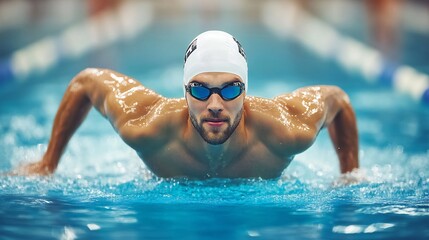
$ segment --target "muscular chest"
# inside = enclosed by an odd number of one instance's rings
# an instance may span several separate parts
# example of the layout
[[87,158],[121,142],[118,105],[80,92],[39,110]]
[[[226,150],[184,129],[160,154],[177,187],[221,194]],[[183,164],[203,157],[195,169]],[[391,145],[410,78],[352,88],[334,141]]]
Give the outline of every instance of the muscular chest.
[[281,157],[276,155],[270,151],[262,144],[253,144],[237,155],[233,157],[222,157],[214,159],[203,154],[198,154],[176,143],[166,145],[161,149],[150,154],[140,154],[141,158],[146,164],[157,176],[164,177],[179,177],[202,178],[218,177],[223,178],[273,178],[278,177],[290,162],[290,159]]

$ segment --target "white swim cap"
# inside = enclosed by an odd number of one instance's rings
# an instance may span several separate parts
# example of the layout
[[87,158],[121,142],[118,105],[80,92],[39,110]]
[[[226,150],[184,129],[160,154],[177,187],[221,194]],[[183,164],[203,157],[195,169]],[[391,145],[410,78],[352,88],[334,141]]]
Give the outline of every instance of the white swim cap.
[[207,31],[197,36],[189,45],[185,54],[184,65],[184,74],[183,79],[184,85],[187,85],[193,77],[201,73],[208,72],[223,72],[232,73],[238,75],[245,84],[246,92],[248,87],[247,80],[248,71],[246,57],[244,50],[239,42],[234,37],[227,33],[222,31]]

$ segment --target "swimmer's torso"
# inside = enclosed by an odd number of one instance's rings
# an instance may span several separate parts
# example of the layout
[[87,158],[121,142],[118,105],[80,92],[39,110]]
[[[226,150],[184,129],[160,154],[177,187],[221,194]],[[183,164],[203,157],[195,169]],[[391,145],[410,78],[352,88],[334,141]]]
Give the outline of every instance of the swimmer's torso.
[[[179,177],[183,176],[199,178],[216,177],[256,177],[269,178],[278,177],[290,162],[294,155],[307,149],[313,142],[320,128],[320,121],[325,113],[321,108],[320,93],[319,88],[310,88],[270,99],[246,96],[243,105],[242,117],[237,127],[223,145],[225,149],[216,153],[210,153],[207,148],[213,149],[198,133],[191,122],[187,103],[185,99],[172,99],[166,98],[146,88],[133,79],[116,72],[104,70],[91,70],[86,73],[93,81],[85,82],[85,88],[89,89],[89,98],[98,111],[108,119],[126,143],[136,151],[148,167],[157,175],[161,177]],[[70,88],[79,89],[79,84]]]
[[274,154],[261,143],[251,144],[234,158],[222,158],[214,160],[208,156],[204,156],[204,152],[200,152],[200,154],[196,154],[197,149],[190,149],[181,141],[173,140],[159,148],[155,148],[155,151],[140,152],[140,156],[150,170],[151,169],[157,176],[164,177],[179,177],[200,178],[220,177],[221,178],[273,178],[278,177],[291,161],[284,159]]
[[[204,139],[194,133],[195,129],[189,121],[189,113],[184,99],[165,99],[151,110],[149,114],[134,120],[130,120],[129,129],[121,132],[121,136],[130,146],[134,148],[145,163],[158,177],[182,177],[207,178],[211,177],[240,178],[277,178],[289,164],[295,154],[299,151],[290,131],[286,131],[284,127],[293,128],[293,118],[287,119],[289,115],[275,105],[272,100],[252,97],[247,97],[244,106],[243,116],[238,127],[231,136],[231,140],[225,153],[210,155],[204,148]],[[234,141],[237,137],[241,141]]]

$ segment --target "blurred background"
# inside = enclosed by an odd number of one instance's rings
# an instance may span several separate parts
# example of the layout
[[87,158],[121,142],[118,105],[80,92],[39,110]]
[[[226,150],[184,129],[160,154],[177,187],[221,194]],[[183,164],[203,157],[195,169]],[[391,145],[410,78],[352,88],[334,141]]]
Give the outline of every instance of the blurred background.
[[[416,99],[422,98],[428,85],[429,55],[429,3],[424,1],[378,0],[354,1],[329,0],[325,1],[273,1],[246,0],[226,1],[163,0],[153,1],[121,0],[89,0],[85,1],[63,0],[0,0],[0,87],[5,88],[12,83],[56,78],[65,74],[71,77],[85,67],[105,67],[136,76],[143,74],[164,75],[173,78],[180,78],[184,51],[191,40],[199,33],[212,28],[228,31],[242,42],[249,57],[249,78],[276,78],[298,74],[301,79],[312,78],[315,83],[324,83],[325,78],[349,78],[353,75],[334,75],[333,71],[324,69],[318,64],[296,54],[314,54],[313,58],[323,58],[351,73],[360,75],[369,82],[383,82],[395,88],[394,75],[401,65],[413,67],[402,73],[406,78],[395,85],[406,84],[416,80],[419,91],[398,85]],[[169,81],[164,87],[178,87]]]

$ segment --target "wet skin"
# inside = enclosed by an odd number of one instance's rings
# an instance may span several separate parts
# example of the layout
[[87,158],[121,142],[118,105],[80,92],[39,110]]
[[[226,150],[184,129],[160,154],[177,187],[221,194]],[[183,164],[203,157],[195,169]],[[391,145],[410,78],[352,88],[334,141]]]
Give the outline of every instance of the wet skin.
[[[246,96],[245,92],[233,100],[227,102],[215,93],[206,101],[197,100],[187,93],[185,98],[177,99],[166,98],[143,86],[138,81],[108,69],[86,69],[77,75],[71,82],[65,93],[56,116],[48,148],[41,161],[21,167],[14,173],[23,174],[49,174],[55,171],[67,143],[93,106],[109,121],[124,141],[133,148],[152,172],[161,177],[171,177],[206,178],[212,177],[233,178],[277,178],[289,164],[295,155],[310,147],[323,127],[327,127],[340,162],[340,170],[343,174],[358,167],[358,140],[355,116],[347,95],[339,87],[329,86],[314,86],[301,89],[269,99]],[[241,81],[238,76],[230,73],[212,73],[197,74],[191,81],[200,83],[209,87],[222,87],[230,82]]]

